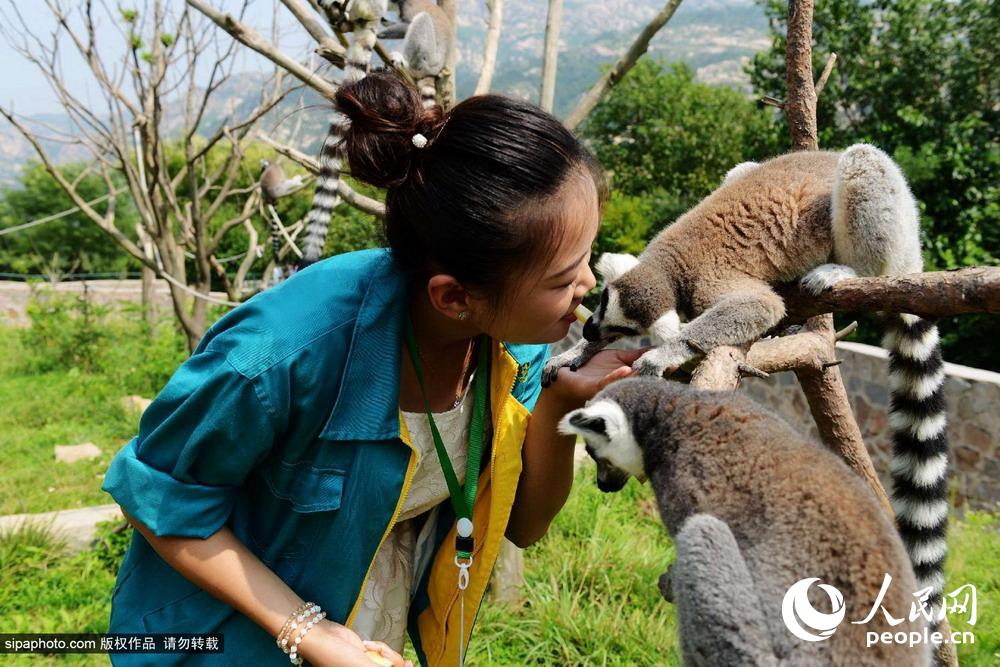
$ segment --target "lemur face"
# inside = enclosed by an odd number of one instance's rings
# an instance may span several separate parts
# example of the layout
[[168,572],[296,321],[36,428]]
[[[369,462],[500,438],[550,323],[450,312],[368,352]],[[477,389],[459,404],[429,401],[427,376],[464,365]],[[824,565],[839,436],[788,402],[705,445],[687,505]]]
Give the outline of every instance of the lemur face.
[[602,492],[614,492],[620,490],[632,475],[642,482],[646,480],[641,450],[632,434],[631,428],[624,412],[614,400],[602,399],[590,405],[573,411],[564,416],[558,425],[559,432],[565,435],[574,434],[582,435],[586,444],[586,450],[597,464],[597,485]]
[[639,258],[626,254],[604,253],[595,267],[605,285],[599,306],[584,326],[583,337],[590,342],[603,341],[610,342],[620,337],[650,334],[661,342],[677,335],[680,329],[679,316],[674,308],[665,308],[666,292],[662,287],[650,283],[649,279],[635,272],[629,274],[639,263]]

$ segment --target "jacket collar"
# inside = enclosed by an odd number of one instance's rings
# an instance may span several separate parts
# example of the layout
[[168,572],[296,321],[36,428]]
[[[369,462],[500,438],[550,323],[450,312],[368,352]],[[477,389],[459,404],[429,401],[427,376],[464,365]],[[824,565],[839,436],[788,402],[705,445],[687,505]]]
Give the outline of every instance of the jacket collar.
[[[392,259],[390,250],[376,255],[369,270],[369,277],[352,332],[337,398],[320,435],[324,440],[382,440],[398,438],[400,434],[399,408],[399,377],[407,292],[405,276]],[[493,341],[491,375],[500,384],[491,388],[491,398],[494,402],[503,393],[507,393],[518,367],[518,361],[502,342]]]
[[338,394],[330,415],[320,435],[325,440],[382,440],[398,437],[399,372],[401,357],[401,345],[406,302],[406,283],[404,275],[392,260],[391,251],[378,254],[371,267],[365,293],[356,317]]

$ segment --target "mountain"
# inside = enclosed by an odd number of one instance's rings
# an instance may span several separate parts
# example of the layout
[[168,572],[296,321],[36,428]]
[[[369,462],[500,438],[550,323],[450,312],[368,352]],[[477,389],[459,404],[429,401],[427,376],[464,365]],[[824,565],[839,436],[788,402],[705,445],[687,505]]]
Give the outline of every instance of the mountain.
[[[741,67],[754,53],[768,47],[767,22],[762,9],[751,0],[685,0],[667,25],[655,36],[645,57],[686,62],[702,81],[748,89],[748,80]],[[600,75],[602,65],[610,64],[624,53],[642,28],[663,7],[665,0],[565,0],[561,25],[555,113],[564,116]],[[493,90],[531,100],[538,100],[547,7],[545,0],[506,0]],[[261,130],[279,138],[287,137],[301,113],[302,127],[297,144],[306,153],[316,153],[326,131],[326,102],[310,91],[293,94],[262,120]],[[470,95],[476,84],[481,66],[488,13],[482,0],[459,0],[459,50],[456,76],[459,98]],[[230,113],[254,107],[263,76],[253,72],[235,76],[214,94],[203,127],[212,129]],[[8,123],[0,122],[0,184],[12,183],[24,162],[35,157],[33,149]],[[60,142],[42,142],[58,162],[90,159],[81,146]],[[168,130],[178,127],[183,104],[168,105],[164,126]],[[61,128],[69,126],[66,116],[49,113],[30,120]],[[398,42],[387,42],[387,49],[397,48]],[[179,110],[171,115],[170,106]]]
[[[669,61],[684,61],[696,71],[699,80],[719,84],[746,87],[749,81],[742,71],[742,64],[756,52],[768,47],[767,22],[762,10],[750,0],[690,0],[682,3],[670,21],[653,38],[646,56]],[[601,65],[612,63],[626,51],[638,33],[664,5],[664,0],[565,0],[561,27],[555,110],[557,115],[565,115],[599,76]],[[496,72],[493,82],[493,89],[537,101],[540,83],[547,3],[541,0],[508,0],[505,4]],[[474,89],[481,68],[487,13],[483,2],[460,2],[458,85],[459,98],[466,96]]]

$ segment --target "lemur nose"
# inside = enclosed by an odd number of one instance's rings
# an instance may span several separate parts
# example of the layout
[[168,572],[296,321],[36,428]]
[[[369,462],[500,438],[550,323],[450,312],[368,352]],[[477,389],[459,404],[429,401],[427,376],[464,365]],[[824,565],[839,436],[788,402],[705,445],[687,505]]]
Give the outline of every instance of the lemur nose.
[[600,340],[600,330],[598,325],[594,321],[593,316],[591,316],[584,325],[583,330],[583,337],[590,342],[595,342]]

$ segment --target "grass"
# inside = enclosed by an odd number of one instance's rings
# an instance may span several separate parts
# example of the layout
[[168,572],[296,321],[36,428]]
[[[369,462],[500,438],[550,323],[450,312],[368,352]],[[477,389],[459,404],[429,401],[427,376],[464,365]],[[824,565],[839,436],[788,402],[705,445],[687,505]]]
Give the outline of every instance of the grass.
[[660,597],[656,581],[674,556],[673,548],[649,502],[648,489],[631,482],[622,492],[608,497],[594,486],[591,469],[583,467],[569,501],[544,539],[525,552],[526,569],[523,606],[513,609],[487,601],[481,609],[469,656],[469,664],[500,665],[595,665],[678,664],[673,608]]
[[[100,541],[93,550],[67,556],[64,544],[48,531],[34,528],[6,533],[0,537],[0,568],[3,584],[0,588],[0,631],[7,633],[43,633],[50,632],[101,633],[107,631],[110,608],[110,596],[131,529],[114,534],[115,523],[108,522],[99,526]],[[104,654],[65,654],[61,655],[4,655],[3,664],[56,664],[108,665],[108,657]]]
[[[0,358],[0,449],[4,454],[3,472],[0,476],[0,515],[38,512],[112,502],[99,488],[104,473],[116,452],[137,430],[138,414],[124,407],[121,400],[132,393],[152,398],[185,356],[183,339],[166,323],[153,335],[136,315],[111,318],[92,314],[90,323],[84,326],[73,312],[79,305],[70,300],[54,298],[28,310],[34,322],[30,329],[0,326],[7,353]],[[103,453],[97,458],[68,464],[55,462],[54,446],[86,443],[93,442]]]
[[[674,557],[673,547],[652,511],[650,488],[631,481],[620,494],[603,495],[593,482],[593,467],[585,466],[579,473],[569,500],[545,538],[525,552],[526,569],[523,607],[512,609],[489,602],[482,607],[469,653],[469,665],[679,665],[674,607],[660,598],[656,579]],[[986,667],[1000,663],[1000,518],[987,513],[969,512],[964,520],[953,519],[950,529],[946,592],[971,582],[978,592],[978,620],[970,626],[963,615],[950,615],[953,631],[971,631],[976,643],[957,647],[961,665]]]
[[[674,555],[671,543],[650,511],[648,489],[631,482],[622,493],[606,496],[595,488],[589,469],[583,468],[567,504],[545,538],[525,552],[526,570],[522,605],[512,608],[487,600],[481,608],[467,663],[471,665],[679,665],[673,606],[661,599],[655,582]],[[48,534],[35,530],[0,538],[0,569],[5,583],[0,588],[1,632],[103,632],[107,626],[110,593],[131,529],[114,535],[111,522],[102,526],[100,543],[94,550],[66,557]],[[970,582],[978,588],[978,622],[972,627],[952,615],[953,630],[974,632],[975,644],[959,646],[961,665],[985,666],[998,664],[1000,648],[1000,526],[996,517],[983,513],[970,513],[964,521],[954,520],[949,538],[948,591]],[[56,657],[32,656],[32,663],[57,661],[75,664],[107,664],[107,656],[79,654]]]
[[[0,334],[11,345],[11,353],[0,358],[0,403],[4,408],[0,413],[0,448],[4,453],[4,471],[0,478],[0,514],[28,513],[106,503],[111,501],[99,488],[103,475],[115,453],[137,428],[137,415],[126,413],[120,401],[125,394],[109,378],[72,370],[60,370],[31,374],[23,371],[17,365],[24,352],[20,338],[5,327]],[[79,444],[91,441],[103,451],[100,457],[68,464],[55,462],[54,446]]]
[[[468,665],[678,665],[679,661],[673,606],[661,600],[656,581],[675,553],[652,508],[649,488],[632,482],[619,494],[605,495],[595,488],[591,466],[583,467],[568,502],[543,540],[525,552],[526,570],[522,604],[512,607],[486,600],[480,611],[468,658]],[[183,342],[168,331],[151,340],[136,324],[116,323],[100,333],[101,349],[90,355],[87,369],[47,362],[66,351],[67,345],[51,339],[36,348],[29,332],[0,327],[10,353],[0,358],[0,447],[5,454],[0,480],[0,514],[35,512],[112,502],[99,488],[103,472],[119,446],[134,434],[138,420],[121,406],[121,397],[135,392],[151,398],[183,357]],[[69,556],[57,538],[43,530],[20,531],[0,537],[0,632],[101,632],[107,630],[112,586],[132,529],[113,534],[113,524],[105,524],[97,548]],[[952,615],[953,630],[972,630],[976,643],[958,647],[962,665],[1000,665],[1000,529],[996,515],[971,512],[961,520],[954,519],[949,533],[948,591],[969,582],[978,588],[978,619],[975,627]],[[54,463],[53,445],[92,441],[104,451],[100,459],[68,465]],[[58,663],[107,665],[105,654],[71,654],[62,656],[5,657],[4,664]]]

